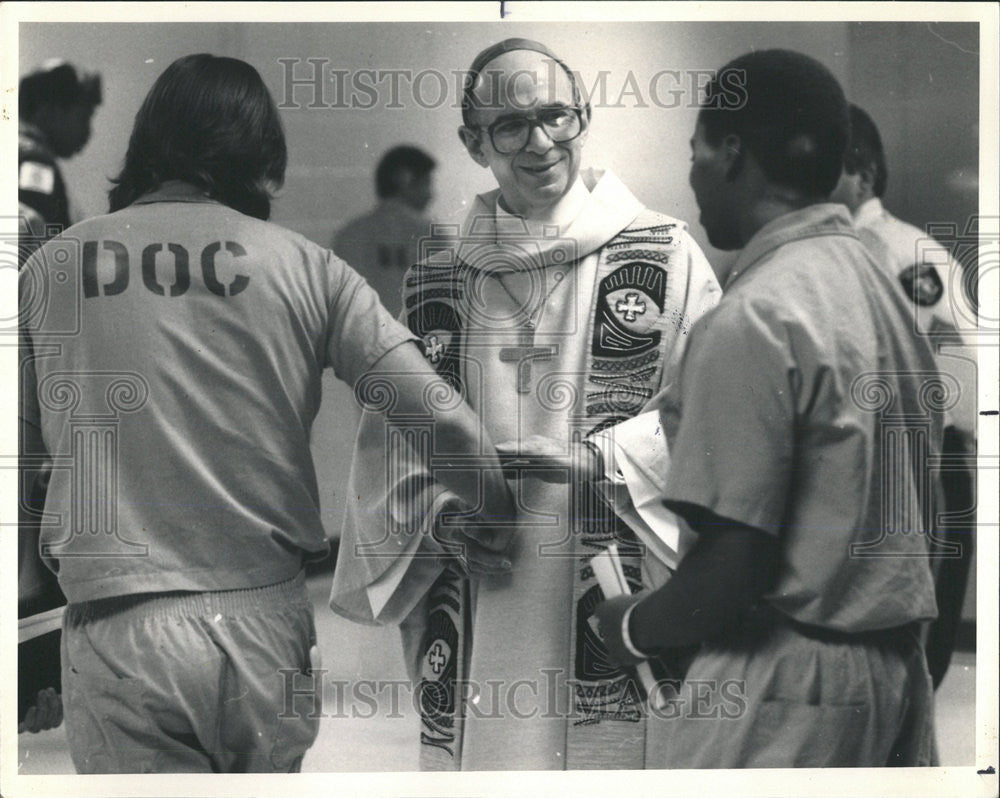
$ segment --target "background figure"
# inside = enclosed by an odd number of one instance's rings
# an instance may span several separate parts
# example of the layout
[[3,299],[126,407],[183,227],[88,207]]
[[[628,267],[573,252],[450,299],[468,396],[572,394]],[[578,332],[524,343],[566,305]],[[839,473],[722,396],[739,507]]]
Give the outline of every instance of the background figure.
[[932,345],[940,371],[955,378],[962,389],[958,404],[947,413],[943,453],[946,459],[941,475],[947,519],[936,534],[933,563],[939,616],[927,629],[926,653],[935,688],[941,684],[951,659],[962,611],[974,549],[975,509],[976,352],[963,338],[962,331],[975,326],[976,312],[969,302],[966,287],[976,276],[964,274],[963,267],[928,233],[893,216],[881,203],[888,184],[888,170],[882,140],[875,122],[862,108],[850,105],[851,139],[845,155],[844,170],[830,200],[845,204],[851,212],[860,237],[873,254],[874,259],[910,301],[915,317],[916,331]]
[[70,158],[83,150],[90,138],[93,111],[101,102],[101,78],[98,74],[79,71],[70,64],[62,61],[50,61],[20,80],[18,101],[19,115],[18,199],[19,205],[31,210],[23,214],[22,263],[41,242],[51,236],[53,226],[63,229],[79,219],[74,218],[58,159]]
[[[101,76],[78,70],[65,61],[53,60],[21,78],[18,99],[18,141],[19,267],[46,240],[74,222],[67,190],[58,161],[78,154],[90,140],[92,112],[101,102]],[[57,630],[29,639],[19,646],[18,696],[20,729],[33,732],[59,725],[62,715],[58,694],[61,689],[58,664],[60,634]],[[48,464],[42,464],[32,484],[21,484],[22,503],[19,509],[18,614],[21,619],[47,611],[66,603],[53,574],[40,565],[36,552],[38,541],[38,513],[44,501],[50,471]]]
[[332,249],[361,274],[377,292],[383,305],[397,317],[401,307],[402,280],[407,269],[419,260],[420,240],[431,234],[431,219],[424,213],[433,199],[433,173],[437,163],[430,155],[417,147],[402,145],[387,151],[378,164],[375,175],[375,185],[378,203],[373,210],[347,223],[334,237]]

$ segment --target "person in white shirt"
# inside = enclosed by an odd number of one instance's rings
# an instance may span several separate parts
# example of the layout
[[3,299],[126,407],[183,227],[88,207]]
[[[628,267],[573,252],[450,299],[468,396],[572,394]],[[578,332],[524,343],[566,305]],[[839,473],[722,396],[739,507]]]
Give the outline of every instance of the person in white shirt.
[[976,419],[976,354],[967,333],[977,327],[977,313],[970,299],[975,278],[948,251],[927,232],[892,215],[881,203],[888,184],[888,168],[881,135],[872,118],[860,106],[850,105],[851,137],[845,156],[844,170],[830,200],[848,206],[860,237],[880,265],[910,301],[916,332],[933,346],[938,368],[959,391],[958,401],[946,418],[944,453],[951,465],[941,473],[945,495],[946,527],[936,533],[934,565],[939,618],[927,628],[926,653],[935,689],[942,682],[954,649],[972,560],[975,498],[974,493]]

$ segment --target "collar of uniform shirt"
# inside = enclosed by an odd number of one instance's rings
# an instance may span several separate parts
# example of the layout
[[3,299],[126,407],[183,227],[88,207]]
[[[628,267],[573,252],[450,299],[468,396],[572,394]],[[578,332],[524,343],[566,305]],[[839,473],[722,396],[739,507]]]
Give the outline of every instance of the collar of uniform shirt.
[[170,180],[165,182],[158,188],[144,195],[135,201],[134,205],[162,202],[174,202],[217,203],[217,201],[207,196],[203,190],[194,185],[181,180]]
[[873,222],[884,213],[884,209],[879,197],[872,197],[864,202],[859,206],[854,214],[854,222],[857,227],[863,227]]
[[840,234],[858,238],[846,206],[835,203],[819,203],[795,210],[774,219],[758,230],[739,254],[727,277],[723,290],[727,290],[736,280],[772,251],[789,242],[821,235]]

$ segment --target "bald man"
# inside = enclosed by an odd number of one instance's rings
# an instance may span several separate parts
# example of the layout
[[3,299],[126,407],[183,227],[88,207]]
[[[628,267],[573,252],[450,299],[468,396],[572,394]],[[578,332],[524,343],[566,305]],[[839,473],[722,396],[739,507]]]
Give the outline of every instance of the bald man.
[[[644,768],[648,717],[633,672],[614,665],[588,621],[602,594],[587,560],[617,540],[632,589],[661,584],[678,561],[684,532],[668,520],[651,527],[618,471],[617,453],[644,449],[647,463],[665,457],[654,414],[641,415],[676,373],[690,325],[719,300],[715,275],[682,222],[645,208],[611,172],[580,169],[592,113],[567,66],[540,42],[510,38],[479,53],[470,69],[459,136],[472,160],[492,173],[499,188],[475,198],[456,245],[432,251],[409,274],[404,287],[405,322],[424,342],[425,356],[476,408],[493,440],[519,442],[542,436],[553,443],[548,470],[564,474],[557,485],[520,473],[516,518],[485,519],[391,445],[382,421],[372,414],[363,421],[355,455],[346,519],[331,605],[337,612],[361,622],[401,623],[406,658],[421,707],[421,764],[424,769],[515,769]],[[586,451],[585,462],[569,462],[566,451]]]

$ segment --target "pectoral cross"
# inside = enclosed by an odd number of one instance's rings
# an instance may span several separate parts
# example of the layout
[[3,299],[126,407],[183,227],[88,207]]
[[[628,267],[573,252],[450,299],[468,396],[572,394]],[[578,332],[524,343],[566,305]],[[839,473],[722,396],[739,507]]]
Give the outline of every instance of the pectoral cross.
[[518,345],[514,347],[504,347],[498,352],[501,362],[518,363],[516,389],[517,393],[522,394],[529,393],[531,389],[531,365],[533,360],[551,360],[556,351],[556,347],[550,346],[538,347],[534,346],[534,328],[532,324],[518,329]]

